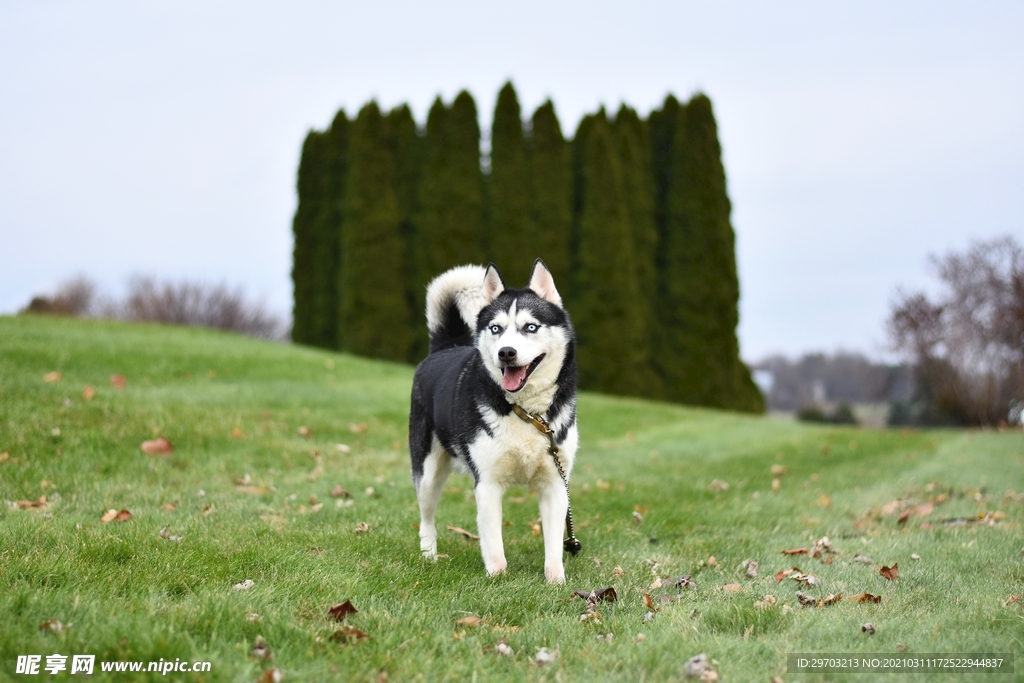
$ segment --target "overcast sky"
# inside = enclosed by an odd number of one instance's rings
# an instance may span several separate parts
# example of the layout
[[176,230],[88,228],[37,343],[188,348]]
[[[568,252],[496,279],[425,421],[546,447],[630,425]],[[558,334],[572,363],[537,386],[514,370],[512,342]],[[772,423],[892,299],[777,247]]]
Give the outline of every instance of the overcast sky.
[[475,96],[486,132],[498,89],[512,78],[526,114],[550,96],[569,137],[584,113],[625,101],[645,114],[671,92],[684,99],[699,90],[710,96],[715,106],[733,210],[741,288],[739,337],[743,356],[750,362],[772,352],[847,349],[882,354],[886,311],[897,287],[920,288],[929,283],[928,254],[964,249],[974,240],[1004,234],[1024,237],[1024,2],[693,3],[591,2],[452,3],[226,2],[2,2],[0,13],[0,312],[11,313],[74,274],[85,273],[116,294],[134,273],[237,284],[281,313],[291,312],[291,220],[296,206],[295,175],[302,140],[310,128],[324,128],[340,106],[351,114],[372,97],[386,108],[408,101],[421,125],[435,96],[449,100],[464,87]]

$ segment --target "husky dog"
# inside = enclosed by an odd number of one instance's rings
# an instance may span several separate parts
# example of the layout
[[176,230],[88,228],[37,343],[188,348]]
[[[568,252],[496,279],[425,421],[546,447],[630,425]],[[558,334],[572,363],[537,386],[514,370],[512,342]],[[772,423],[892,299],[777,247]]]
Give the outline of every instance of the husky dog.
[[[478,529],[485,570],[492,576],[507,569],[502,538],[502,498],[509,485],[527,485],[538,491],[545,552],[545,576],[548,583],[564,583],[563,534],[568,504],[567,479],[572,468],[578,443],[575,406],[577,373],[574,331],[550,272],[539,258],[534,265],[528,288],[507,289],[496,267],[460,266],[433,279],[427,290],[426,309],[430,340],[429,353],[416,370],[412,388],[409,435],[413,477],[421,513],[420,546],[424,557],[437,557],[435,514],[444,484],[453,467],[474,477]],[[545,420],[551,429],[565,482],[557,469],[548,437],[512,411],[514,405]]]

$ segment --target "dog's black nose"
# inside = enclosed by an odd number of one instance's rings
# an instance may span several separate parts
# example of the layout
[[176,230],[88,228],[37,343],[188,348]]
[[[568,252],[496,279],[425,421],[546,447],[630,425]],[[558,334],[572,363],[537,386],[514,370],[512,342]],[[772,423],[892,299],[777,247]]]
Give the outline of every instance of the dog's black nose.
[[498,356],[501,361],[508,363],[514,361],[518,352],[514,348],[510,347],[502,347],[498,352]]

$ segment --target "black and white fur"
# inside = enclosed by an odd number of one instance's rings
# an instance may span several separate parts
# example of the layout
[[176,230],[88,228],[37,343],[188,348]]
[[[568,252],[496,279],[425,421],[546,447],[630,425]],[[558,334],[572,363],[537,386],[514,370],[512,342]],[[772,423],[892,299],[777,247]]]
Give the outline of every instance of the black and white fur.
[[549,452],[548,438],[513,413],[512,404],[545,418],[555,433],[559,460],[568,478],[577,451],[575,334],[552,276],[540,258],[535,262],[528,289],[507,289],[493,263],[489,267],[463,266],[447,271],[429,284],[426,302],[431,351],[416,370],[412,390],[409,437],[413,477],[421,513],[420,544],[424,557],[437,557],[435,514],[445,482],[453,467],[474,477],[478,530],[485,568],[489,576],[503,572],[507,567],[502,538],[502,497],[510,485],[527,485],[537,490],[545,553],[545,577],[549,583],[564,583],[563,538],[569,495]]

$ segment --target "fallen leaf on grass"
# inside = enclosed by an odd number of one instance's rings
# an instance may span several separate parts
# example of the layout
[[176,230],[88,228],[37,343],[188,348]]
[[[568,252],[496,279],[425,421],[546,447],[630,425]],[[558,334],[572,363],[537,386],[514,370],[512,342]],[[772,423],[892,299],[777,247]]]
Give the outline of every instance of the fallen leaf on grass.
[[605,588],[587,591],[585,590],[578,590],[574,591],[574,595],[589,601],[602,602],[600,601],[611,603],[616,602],[617,598],[617,594],[613,586]]
[[924,517],[932,513],[934,509],[934,503],[928,502],[905,510],[899,517],[897,521],[898,524],[905,524],[911,515],[917,515]]
[[655,606],[655,605],[649,593],[645,592],[643,594],[643,601],[646,607],[652,612],[656,612],[659,608]]
[[39,625],[39,630],[53,632],[51,633],[59,634],[71,627],[70,623],[66,625],[61,622],[57,619],[50,619]]
[[365,533],[369,532],[371,528],[368,524],[364,522],[359,522],[354,529],[354,532],[358,534]]
[[633,523],[638,524],[642,523],[643,519],[643,515],[637,511],[632,511],[632,519]]
[[740,569],[745,570],[745,575],[750,578],[758,578],[757,569],[759,564],[756,560],[746,559],[740,564]]
[[780,479],[774,478],[771,483],[771,487],[772,493],[778,493],[781,488],[781,484]]
[[755,608],[762,609],[769,609],[777,603],[777,598],[773,595],[767,594],[760,600],[754,602]]
[[96,393],[95,389],[91,385],[86,385],[82,393],[82,396],[85,401],[91,401],[94,397]]
[[731,584],[726,584],[721,588],[727,592],[742,592],[742,586],[737,583],[729,583]]
[[59,372],[53,371],[55,372],[46,373],[43,377],[43,381],[46,383],[53,383],[61,381],[63,375]]
[[713,492],[720,492],[725,491],[729,489],[729,484],[724,481],[719,479],[715,479],[707,486],[707,490]]
[[790,578],[803,584],[809,586],[816,586],[821,584],[819,580],[814,574],[806,574],[797,571],[790,575]]
[[173,446],[169,440],[163,437],[159,437],[159,438],[142,442],[141,449],[144,453],[151,455],[172,453],[173,449]]
[[859,603],[864,603],[868,602],[873,603],[881,603],[882,595],[874,595],[866,592],[854,596],[849,599],[854,600]]
[[213,504],[206,504],[203,508],[202,515],[205,517],[212,514],[217,510]]
[[802,547],[800,548],[790,549],[781,551],[782,554],[787,555],[808,554],[810,549],[806,547]]
[[242,493],[260,495],[268,492],[268,487],[264,484],[259,485],[242,485],[236,486],[236,491]]
[[541,527],[539,523],[532,523],[532,535],[534,536],[538,536],[540,535],[542,531]]
[[331,634],[331,640],[340,643],[356,643],[360,641],[365,640],[371,636],[364,631],[359,631],[358,629],[348,626],[344,626]]
[[459,534],[470,540],[479,540],[479,536],[462,528],[448,525],[446,528],[448,530]]
[[280,683],[284,680],[284,676],[280,669],[275,667],[270,669],[265,670],[261,676],[257,679],[257,683]]
[[842,598],[842,594],[841,593],[837,594],[830,594],[825,598],[820,601],[820,606],[829,606],[834,604],[840,602]]
[[664,580],[663,585],[671,584],[673,586],[677,588],[687,588],[695,585],[691,579],[691,575],[682,575],[670,579]]
[[166,526],[161,529],[159,534],[161,538],[175,542],[179,542],[183,540],[183,536],[179,535],[172,535],[170,532],[170,527]]
[[780,477],[785,475],[789,471],[785,466],[778,464],[773,464],[770,469],[770,474],[774,477]]
[[244,581],[234,585],[233,590],[237,591],[241,591],[248,590],[255,586],[255,582],[250,579],[243,580]]
[[613,577],[618,578],[624,576],[625,573],[621,566],[617,565],[613,568],[612,573]]
[[868,622],[868,623],[863,624],[861,628],[862,632],[868,633],[870,635],[874,635],[876,632],[876,628],[872,623]]
[[257,635],[253,646],[249,652],[249,656],[265,661],[269,661],[273,656],[265,639],[261,635]]
[[348,615],[357,613],[360,610],[356,609],[349,598],[345,602],[334,605],[328,609],[328,615],[340,622],[344,620]]
[[114,509],[110,509],[101,517],[100,521],[102,524],[106,524],[110,522],[122,522],[132,518],[132,514],[126,508],[119,511]]
[[809,555],[814,558],[819,558],[824,554],[835,554],[836,552],[826,535],[816,541],[808,552]]
[[710,669],[710,663],[708,657],[705,653],[701,653],[685,661],[683,672],[687,678],[694,678],[700,676]]
[[854,559],[854,562],[865,564],[875,564],[872,558],[865,556],[857,554]]
[[684,598],[684,594],[680,593],[675,595],[669,594],[662,595],[659,597],[659,601],[662,605],[671,603],[680,600]]
[[300,426],[297,430],[297,435],[304,437],[309,437],[311,434],[311,430],[306,426]]
[[337,485],[331,490],[329,495],[334,498],[351,498],[352,494],[348,491],[341,485]]
[[363,422],[356,424],[354,423],[349,425],[349,429],[351,433],[359,435],[364,434],[368,431],[369,427],[368,422]]
[[118,374],[110,375],[109,382],[115,389],[122,390],[124,389],[126,384],[126,379],[124,375]]
[[15,503],[18,508],[23,509],[42,509],[47,507],[47,503],[46,496],[44,495],[33,501],[25,500],[19,500]]
[[243,433],[241,429],[238,427],[233,427],[231,433],[232,437],[237,439],[243,437]]
[[899,575],[898,568],[898,563],[894,563],[892,567],[883,566],[879,569],[879,573],[888,580],[893,581],[897,579]]
[[775,577],[776,582],[780,582],[790,575],[796,572],[802,572],[798,567],[793,567],[785,570],[781,570],[775,574],[774,579]]
[[1003,606],[1005,607],[1018,602],[1021,600],[1022,596],[1021,594],[1012,595],[1004,601]]
[[469,615],[459,619],[454,623],[458,626],[476,626],[482,623],[483,619],[476,615]]
[[715,671],[710,669],[701,674],[700,679],[699,679],[701,683],[717,683],[720,679],[720,675]]
[[555,661],[561,652],[558,650],[550,651],[546,648],[540,648],[535,655],[535,662],[540,666]]
[[817,599],[812,596],[807,595],[800,591],[796,591],[796,596],[800,604],[804,606],[817,606]]

